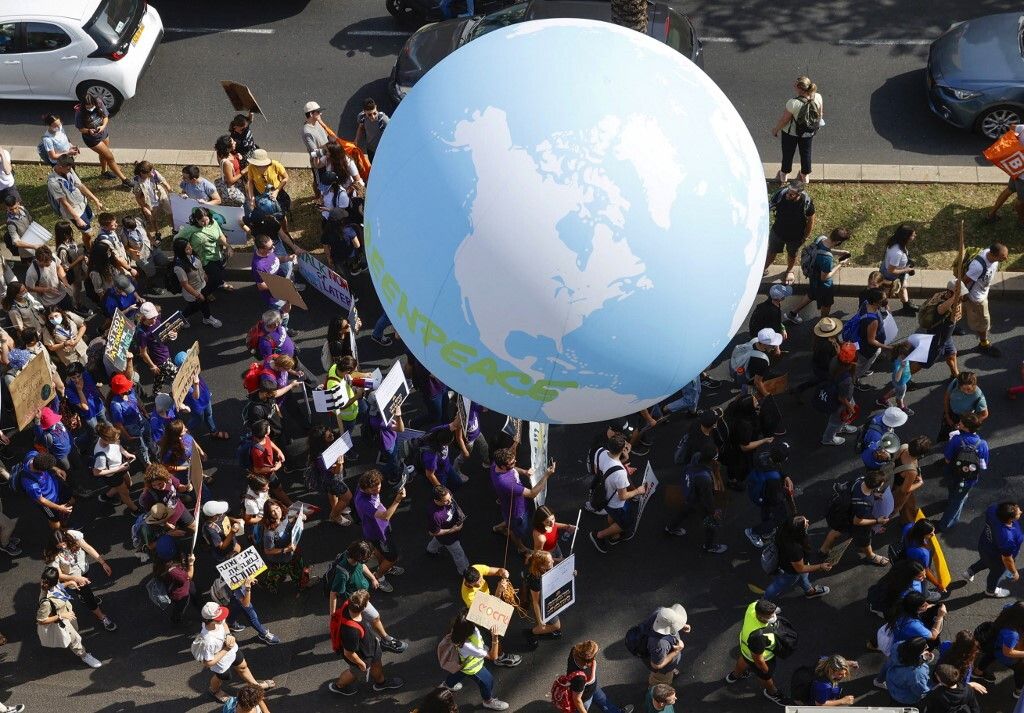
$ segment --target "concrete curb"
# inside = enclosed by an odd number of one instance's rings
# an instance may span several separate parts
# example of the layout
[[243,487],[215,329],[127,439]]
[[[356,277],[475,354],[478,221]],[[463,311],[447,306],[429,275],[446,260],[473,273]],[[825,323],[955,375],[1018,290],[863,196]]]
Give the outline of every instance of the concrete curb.
[[[909,289],[911,296],[917,298],[926,298],[938,291],[946,288],[947,284],[953,277],[952,270],[917,270],[916,274],[910,278]],[[869,274],[878,268],[849,266],[842,269],[833,279],[838,293],[846,296],[856,295],[866,287]],[[1017,298],[1024,293],[1024,272],[998,272],[993,279],[990,289],[990,298],[996,299]],[[766,292],[770,285],[781,281],[785,274],[785,269],[774,265],[762,281],[762,292]],[[798,267],[793,271],[797,279],[793,285],[795,293],[806,293],[808,281]]]

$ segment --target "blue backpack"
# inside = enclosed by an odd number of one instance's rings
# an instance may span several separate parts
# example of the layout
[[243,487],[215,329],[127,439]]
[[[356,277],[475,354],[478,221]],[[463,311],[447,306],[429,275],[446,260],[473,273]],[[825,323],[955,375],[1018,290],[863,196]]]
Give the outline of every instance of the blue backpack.
[[16,492],[24,492],[22,481],[22,477],[24,474],[24,463],[18,463],[11,469],[8,484],[11,489]]
[[879,328],[881,328],[881,320],[877,313],[860,312],[851,317],[844,325],[841,333],[842,341],[849,342],[859,343],[860,339],[860,327],[863,320],[868,319],[879,320]]

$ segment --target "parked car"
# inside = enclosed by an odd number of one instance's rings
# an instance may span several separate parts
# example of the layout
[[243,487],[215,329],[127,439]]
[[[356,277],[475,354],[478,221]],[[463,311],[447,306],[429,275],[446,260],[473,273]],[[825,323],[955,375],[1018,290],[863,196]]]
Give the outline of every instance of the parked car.
[[[611,21],[611,5],[609,0],[529,0],[483,16],[448,20],[426,25],[410,36],[399,54],[390,76],[388,87],[391,98],[397,105],[426,72],[462,45],[489,32],[509,25],[534,19],[573,18]],[[663,2],[649,3],[648,34],[674,48],[699,66],[703,67],[703,47],[689,18],[674,7]]]
[[157,10],[142,0],[0,0],[0,99],[64,100],[94,96],[103,101],[112,113],[117,111],[124,100],[135,95],[139,79],[152,59],[165,31]]
[[1024,118],[1024,15],[1020,11],[985,16],[954,24],[930,45],[926,74],[928,100],[931,110],[942,119],[959,128],[976,131],[991,139],[996,139]]

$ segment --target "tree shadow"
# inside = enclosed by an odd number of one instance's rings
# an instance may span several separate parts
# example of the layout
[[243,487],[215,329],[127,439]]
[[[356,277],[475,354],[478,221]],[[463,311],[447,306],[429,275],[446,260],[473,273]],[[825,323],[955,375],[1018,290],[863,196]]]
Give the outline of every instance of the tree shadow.
[[[340,29],[330,42],[331,46],[344,52],[347,57],[354,57],[359,54],[367,54],[374,57],[394,56],[413,32],[399,26],[390,15],[386,15],[357,21]],[[362,34],[364,33],[382,33],[380,34]],[[384,33],[401,33],[399,34],[382,34]]]

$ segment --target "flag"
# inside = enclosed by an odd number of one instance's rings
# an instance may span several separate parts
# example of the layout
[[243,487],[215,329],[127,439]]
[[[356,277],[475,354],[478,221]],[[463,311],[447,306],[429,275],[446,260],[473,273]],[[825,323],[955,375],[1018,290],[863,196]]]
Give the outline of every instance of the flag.
[[1017,178],[1024,174],[1024,149],[1015,127],[1004,134],[989,147],[983,151],[983,155],[993,164],[1005,172],[1012,178]]

